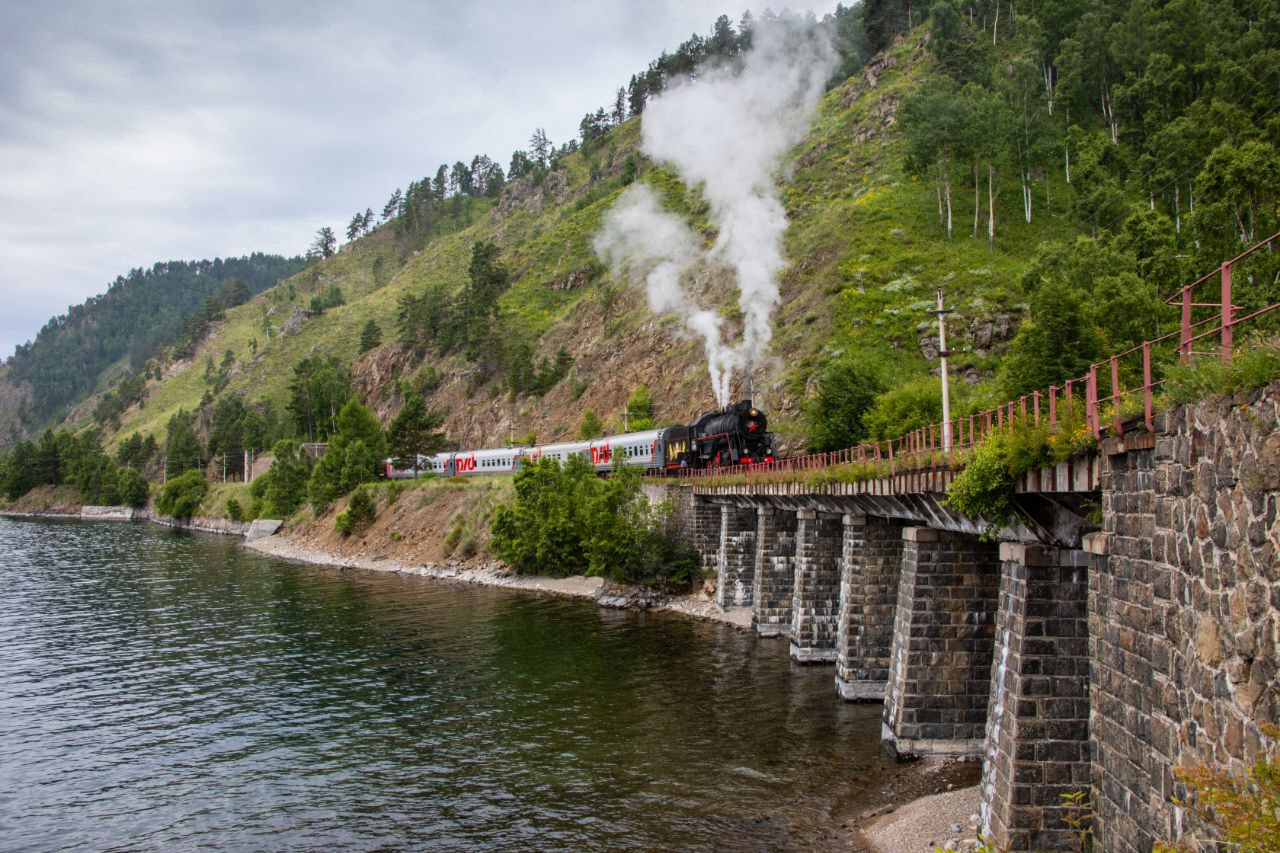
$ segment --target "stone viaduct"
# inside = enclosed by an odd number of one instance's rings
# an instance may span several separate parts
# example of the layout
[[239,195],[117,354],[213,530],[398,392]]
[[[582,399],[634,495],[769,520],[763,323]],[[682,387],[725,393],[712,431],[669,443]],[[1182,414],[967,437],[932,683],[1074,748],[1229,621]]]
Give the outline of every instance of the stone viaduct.
[[883,701],[882,741],[900,755],[981,755],[983,831],[999,845],[1016,851],[1067,847],[1061,795],[1086,790],[1095,809],[1095,849],[1147,852],[1158,839],[1196,844],[1207,832],[1173,802],[1183,794],[1173,769],[1202,761],[1240,771],[1264,749],[1260,725],[1280,716],[1277,668],[1280,651],[1280,383],[1243,398],[1180,408],[1156,416],[1153,429],[1104,440],[1096,455],[1023,475],[1015,486],[1022,525],[984,539],[980,523],[950,511],[942,500],[954,473],[943,468],[859,483],[716,485],[714,480],[684,488],[684,510],[704,564],[718,573],[717,602],[723,608],[750,607],[757,634],[788,639],[796,663],[832,666],[835,693],[847,701]]

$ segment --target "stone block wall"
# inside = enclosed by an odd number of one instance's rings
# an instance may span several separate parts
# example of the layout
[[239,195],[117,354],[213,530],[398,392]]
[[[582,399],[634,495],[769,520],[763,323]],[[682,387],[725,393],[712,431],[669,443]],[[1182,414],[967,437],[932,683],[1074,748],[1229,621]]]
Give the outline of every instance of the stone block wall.
[[687,506],[682,503],[681,510],[687,513],[682,524],[682,528],[699,555],[701,568],[705,571],[718,572],[722,518],[722,507],[704,499],[690,495],[690,501]]
[[834,663],[836,659],[836,644],[839,609],[840,566],[843,535],[841,514],[802,510],[797,513],[795,572],[793,592],[790,653],[792,658],[801,663]]
[[719,508],[721,512],[718,555],[717,605],[721,607],[746,606],[752,603],[753,578],[755,570],[757,542],[756,509],[726,505]]
[[1098,815],[1095,832],[1104,850],[1147,851],[1157,839],[1193,844],[1205,834],[1170,799],[1183,793],[1172,772],[1176,766],[1206,762],[1240,773],[1260,755],[1259,723],[1280,717],[1280,520],[1280,383],[1243,398],[1183,407],[1157,416],[1155,448],[1106,456],[1103,469],[1104,529],[1089,584],[1092,788]]
[[903,559],[884,712],[883,738],[886,744],[901,755],[942,754],[979,754],[982,750],[990,685],[996,600],[999,577],[996,545],[971,536],[923,527],[906,527],[903,531]]
[[843,535],[838,623],[836,644],[837,660],[836,686],[840,697],[850,700],[883,700],[888,675],[903,554],[902,522],[867,515],[845,515],[843,521]]
[[753,623],[758,636],[786,636],[790,633],[792,617],[791,607],[794,596],[794,566],[796,547],[797,516],[795,512],[763,506],[758,509],[757,546],[755,556],[753,594]]
[[1005,543],[1000,546],[1001,578],[987,720],[982,790],[983,834],[1005,850],[1075,849],[1065,824],[1063,795],[1088,790],[1090,776],[1088,726],[1089,681],[1087,600],[1088,564],[1084,551]]

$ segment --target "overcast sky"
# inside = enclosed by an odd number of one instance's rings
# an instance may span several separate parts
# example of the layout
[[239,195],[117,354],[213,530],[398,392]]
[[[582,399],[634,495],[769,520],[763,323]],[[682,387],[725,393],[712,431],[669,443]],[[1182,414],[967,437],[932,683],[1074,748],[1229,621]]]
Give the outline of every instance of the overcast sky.
[[[116,275],[162,260],[235,256],[257,250],[300,255],[323,224],[342,232],[353,211],[380,207],[394,189],[433,172],[437,165],[486,153],[504,165],[540,125],[558,145],[573,136],[584,112],[612,102],[614,91],[664,49],[672,49],[694,32],[705,34],[722,11],[736,22],[749,6],[757,16],[764,6],[736,0],[649,0],[418,2],[281,2],[118,0],[46,3],[0,0],[0,358],[34,335],[48,318],[104,289]],[[835,3],[789,2],[788,9],[825,14]]]

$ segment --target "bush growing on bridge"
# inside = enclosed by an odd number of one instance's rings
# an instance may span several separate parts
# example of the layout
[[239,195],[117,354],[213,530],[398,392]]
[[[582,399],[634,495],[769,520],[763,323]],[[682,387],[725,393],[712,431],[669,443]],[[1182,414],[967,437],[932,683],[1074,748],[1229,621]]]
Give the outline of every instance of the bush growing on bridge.
[[975,451],[963,470],[951,484],[945,501],[948,506],[975,519],[983,519],[995,530],[1008,524],[1014,513],[1013,496],[1013,481],[1005,461],[1007,438],[1000,434],[988,440]]
[[989,533],[1011,523],[1016,513],[1014,498],[1014,479],[1023,473],[1069,459],[1096,446],[1096,439],[1085,424],[1081,405],[1064,405],[1060,411],[1057,429],[1051,435],[1047,423],[1037,425],[1028,421],[1015,422],[1007,431],[991,436],[973,452],[949,488],[946,500],[948,506],[973,518],[981,518],[990,524]]
[[1228,363],[1224,365],[1218,357],[1201,358],[1187,366],[1173,366],[1168,369],[1163,388],[1165,401],[1173,405],[1193,403],[1209,398],[1234,394],[1254,390],[1280,378],[1280,337],[1266,340],[1245,340]]
[[[1261,727],[1264,738],[1264,755],[1241,776],[1205,765],[1176,768],[1175,775],[1187,787],[1189,795],[1185,802],[1175,801],[1189,809],[1198,818],[1218,831],[1227,848],[1249,853],[1280,850],[1280,748],[1276,742],[1280,737],[1280,729],[1275,724],[1265,723]],[[1155,853],[1183,853],[1187,848],[1157,842],[1154,848]]]
[[574,455],[562,465],[554,458],[544,458],[524,466],[514,477],[515,502],[498,507],[493,526],[492,548],[496,554],[522,572],[562,577],[579,574],[606,577],[617,582],[646,584],[664,588],[687,587],[697,560],[691,549],[677,541],[670,506],[651,507],[640,488],[639,471],[618,466],[610,478],[600,479],[586,459]]

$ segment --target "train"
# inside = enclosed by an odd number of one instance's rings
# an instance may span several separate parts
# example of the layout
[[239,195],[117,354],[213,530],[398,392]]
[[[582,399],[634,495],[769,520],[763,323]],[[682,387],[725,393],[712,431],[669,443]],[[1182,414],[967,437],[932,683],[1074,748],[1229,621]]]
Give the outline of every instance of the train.
[[[444,452],[431,456],[419,456],[418,472],[430,472],[443,477],[513,474],[527,459],[556,458],[563,462],[575,455],[585,457],[600,474],[611,470],[615,462],[640,468],[646,473],[676,476],[688,471],[736,465],[749,465],[776,461],[766,414],[747,399],[701,415],[690,424],[608,436],[589,441]],[[389,480],[415,477],[414,469],[397,467],[393,458],[384,461]]]

